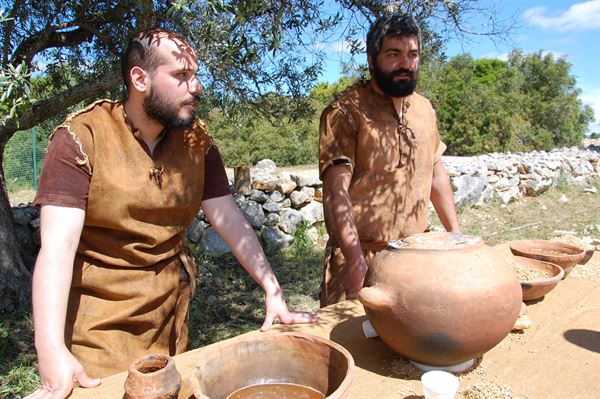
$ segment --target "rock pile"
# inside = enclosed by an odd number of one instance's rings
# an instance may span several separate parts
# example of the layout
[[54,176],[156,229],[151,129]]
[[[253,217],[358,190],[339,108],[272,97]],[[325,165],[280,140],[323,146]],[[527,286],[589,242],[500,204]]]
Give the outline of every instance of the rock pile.
[[563,180],[568,184],[574,184],[582,186],[591,191],[595,190],[591,184],[593,180],[600,176],[600,146],[590,146],[584,149],[575,147],[558,149],[549,152],[541,151],[526,153],[495,153],[472,157],[443,157],[444,164],[450,176],[456,203],[458,207],[471,207],[475,205],[488,202],[496,197],[506,204],[514,201],[524,196],[537,196],[546,191],[552,186]]
[[[497,198],[505,204],[526,196],[537,196],[560,182],[579,185],[586,190],[595,191],[591,181],[600,177],[600,145],[591,145],[585,148],[563,148],[548,152],[540,151],[525,153],[495,153],[472,157],[444,157],[443,161],[450,176],[457,207],[470,207],[485,203]],[[249,170],[250,174],[240,175],[246,178],[245,184],[231,181],[231,189],[238,206],[267,248],[274,249],[284,247],[293,242],[296,231],[302,224],[311,239],[317,240],[324,220],[322,201],[322,185],[316,169],[306,173],[279,172],[274,162],[270,160],[262,160]],[[27,205],[12,208],[18,237],[26,263],[33,263],[39,247],[39,211]],[[193,243],[201,245],[206,253],[218,256],[231,252],[200,211],[187,230],[188,239]]]
[[[248,186],[234,190],[232,185],[232,191],[236,202],[249,223],[253,227],[265,246],[271,249],[277,249],[289,245],[294,239],[294,235],[300,224],[303,222],[309,236],[315,240],[318,236],[318,226],[322,224],[324,220],[322,200],[321,182],[316,171],[308,175],[285,172],[277,172],[277,168],[274,162],[270,160],[262,160],[250,169],[250,181]],[[231,251],[210,225],[201,211],[189,227],[187,235],[191,242],[200,244],[206,252],[214,256],[220,256]]]

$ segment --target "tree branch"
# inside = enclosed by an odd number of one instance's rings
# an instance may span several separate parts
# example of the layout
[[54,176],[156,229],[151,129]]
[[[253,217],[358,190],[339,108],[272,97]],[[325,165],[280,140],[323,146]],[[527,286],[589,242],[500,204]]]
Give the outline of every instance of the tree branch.
[[18,130],[26,130],[55,115],[61,111],[88,99],[104,93],[109,90],[116,88],[120,83],[120,72],[119,67],[115,66],[107,72],[97,77],[92,78],[68,89],[61,93],[51,98],[37,102],[28,110],[22,113],[22,115],[16,118],[7,119],[0,127],[0,138],[4,138],[9,137]]
[[37,33],[22,42],[13,54],[11,64],[18,65],[21,61],[25,61],[29,65],[34,55],[49,48],[60,47],[69,47],[76,46],[84,42],[91,42],[95,34],[84,28],[79,28],[75,30],[66,32],[57,32],[55,27],[51,27],[52,31],[44,30]]
[[156,15],[154,7],[152,0],[141,0],[136,3],[137,7],[135,12],[137,19],[137,30],[139,31],[150,28],[155,27],[156,23]]
[[8,19],[5,23],[4,35],[3,40],[4,45],[2,57],[2,67],[6,66],[8,62],[8,58],[10,51],[11,47],[10,42],[10,38],[14,29],[16,15],[24,0],[16,0],[9,14],[6,16]]

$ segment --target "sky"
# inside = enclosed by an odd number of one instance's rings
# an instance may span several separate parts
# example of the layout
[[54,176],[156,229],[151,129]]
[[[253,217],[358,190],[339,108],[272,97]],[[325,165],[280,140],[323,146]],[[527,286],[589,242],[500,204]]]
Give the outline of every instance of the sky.
[[[496,58],[505,60],[512,49],[517,48],[528,54],[542,50],[543,54],[552,53],[555,58],[563,57],[572,65],[570,72],[576,79],[578,87],[581,91],[580,100],[593,108],[595,115],[595,122],[590,125],[589,132],[600,132],[600,0],[579,1],[559,0],[507,0],[501,1],[483,0],[479,2],[481,6],[494,5],[500,14],[500,19],[515,17],[518,21],[517,26],[513,29],[506,42],[499,42],[484,38],[478,38],[466,43],[454,40],[446,44],[446,56],[451,57],[468,52],[473,58]],[[322,80],[332,82],[336,81],[341,74],[340,59],[348,60],[342,46],[335,46],[328,59]],[[475,17],[470,22],[472,26],[486,22]],[[362,55],[354,60],[361,64],[366,64],[366,56]]]

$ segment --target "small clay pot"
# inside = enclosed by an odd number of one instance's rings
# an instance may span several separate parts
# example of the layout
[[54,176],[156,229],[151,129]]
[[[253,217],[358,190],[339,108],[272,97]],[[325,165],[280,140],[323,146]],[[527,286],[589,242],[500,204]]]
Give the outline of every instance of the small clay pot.
[[152,354],[141,357],[130,365],[127,378],[124,385],[125,391],[124,399],[171,399],[176,398],[181,386],[181,378],[175,366],[174,360],[169,356],[161,354]]

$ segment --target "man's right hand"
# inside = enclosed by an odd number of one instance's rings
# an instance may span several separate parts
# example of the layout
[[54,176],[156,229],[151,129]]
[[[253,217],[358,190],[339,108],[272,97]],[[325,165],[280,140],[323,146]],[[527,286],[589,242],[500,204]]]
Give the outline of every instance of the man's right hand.
[[24,399],[65,399],[72,391],[74,382],[78,383],[80,387],[89,388],[96,387],[101,383],[101,379],[94,379],[87,376],[82,366],[72,354],[66,348],[46,354],[38,353],[38,360],[41,383],[37,390]]

